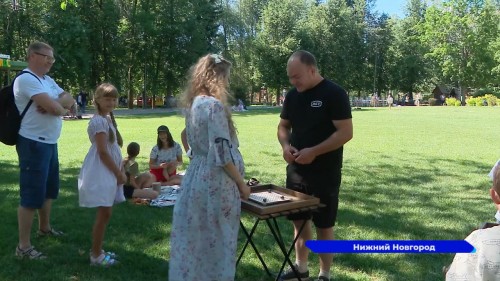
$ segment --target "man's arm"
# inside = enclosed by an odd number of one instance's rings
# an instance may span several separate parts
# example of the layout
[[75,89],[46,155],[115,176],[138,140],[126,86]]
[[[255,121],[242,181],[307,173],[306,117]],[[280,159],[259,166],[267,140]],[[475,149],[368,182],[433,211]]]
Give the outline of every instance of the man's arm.
[[283,153],[283,157],[287,163],[292,164],[295,160],[295,156],[294,156],[298,151],[297,149],[290,145],[290,141],[291,125],[290,121],[285,119],[280,119],[280,122],[278,126],[277,134],[278,140],[282,147]]
[[313,147],[308,148],[304,148],[294,155],[296,157],[295,161],[300,164],[309,164],[318,156],[337,149],[339,148],[352,139],[353,135],[353,130],[352,119],[347,119],[343,120],[334,120],[332,121],[334,125],[337,129],[331,136],[319,144]]
[[63,92],[57,100],[53,100],[47,93],[42,93],[34,95],[31,99],[36,103],[42,113],[46,113],[57,116],[61,116],[66,114],[66,113],[71,107],[74,103],[74,99],[67,93]]
[[70,109],[75,103],[75,101],[71,94],[65,91],[60,94],[59,95],[57,101],[62,107],[66,109]]

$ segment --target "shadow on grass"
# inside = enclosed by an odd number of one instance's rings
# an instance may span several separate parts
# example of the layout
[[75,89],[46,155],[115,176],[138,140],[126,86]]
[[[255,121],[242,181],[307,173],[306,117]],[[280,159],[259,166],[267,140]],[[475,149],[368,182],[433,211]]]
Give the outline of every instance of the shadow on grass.
[[[373,107],[352,107],[352,112],[364,112],[366,113],[375,111],[380,110],[380,107],[375,108]],[[388,107],[387,110],[389,110]]]
[[[344,182],[341,188],[339,212],[336,229],[338,239],[368,240],[373,239],[387,240],[392,239],[403,240],[462,239],[474,226],[468,218],[479,218],[485,213],[484,209],[478,208],[477,201],[487,203],[487,189],[482,182],[472,184],[458,171],[471,170],[484,171],[490,168],[478,161],[458,160],[435,157],[428,159],[416,154],[404,155],[405,159],[412,159],[412,163],[402,160],[404,156],[375,154],[371,157],[379,157],[377,164],[344,162]],[[166,280],[168,269],[169,241],[172,213],[172,208],[154,208],[123,203],[113,208],[113,214],[106,235],[105,248],[121,255],[122,266],[107,270],[88,267],[88,251],[91,241],[91,231],[95,216],[95,209],[78,208],[78,197],[76,183],[77,168],[61,168],[61,195],[55,202],[52,216],[54,227],[65,231],[68,235],[60,239],[41,239],[33,236],[33,244],[50,256],[49,260],[38,263],[17,260],[12,257],[17,240],[18,172],[17,162],[0,161],[0,186],[0,205],[3,222],[0,229],[3,234],[0,243],[2,250],[0,280],[73,280],[121,280],[125,277],[129,280]],[[389,280],[442,280],[441,267],[451,261],[453,255],[399,254],[395,255],[337,254],[332,272],[342,280],[359,280],[347,276],[348,272],[366,273],[371,276],[383,275]],[[265,224],[261,221],[253,240],[272,271],[277,272],[284,258]],[[237,280],[274,280],[266,274],[251,248],[247,249],[237,269]],[[257,164],[249,164],[246,169],[252,171],[247,177],[276,181],[284,180],[285,170],[280,179],[276,179],[276,172],[259,170]],[[280,217],[278,221],[286,246],[293,240],[291,223]],[[460,179],[464,185],[457,190],[447,190],[445,178]],[[317,255],[311,254],[311,274],[317,274]],[[253,223],[253,217],[244,214],[242,220],[249,229]],[[484,195],[464,197],[470,190]],[[241,232],[239,238],[239,250],[246,239]],[[450,227],[449,222],[463,222],[457,227]],[[393,163],[407,163],[404,167]],[[33,230],[38,225],[35,219]]]
[[19,203],[18,186],[18,173],[17,161],[0,161],[1,168],[0,175],[2,189],[0,189],[0,205],[2,218],[0,246],[3,250],[0,255],[0,262],[3,266],[0,270],[0,280],[166,280],[168,273],[168,238],[170,234],[170,222],[172,214],[172,208],[166,208],[162,209],[136,205],[126,202],[113,207],[113,214],[107,229],[104,246],[108,250],[119,253],[121,264],[115,268],[103,269],[89,266],[89,251],[91,244],[91,234],[96,212],[95,208],[80,208],[78,204],[77,179],[79,168],[60,169],[61,186],[59,198],[54,201],[52,212],[52,227],[64,231],[66,235],[57,239],[51,238],[38,238],[35,233],[38,228],[38,219],[36,215],[32,228],[31,241],[35,246],[49,256],[48,260],[40,261],[19,260],[14,257],[14,251],[18,241],[17,226],[17,208]]
[[[481,222],[475,221],[465,221],[464,217],[475,218],[482,217],[484,210],[478,202],[484,201],[485,206],[489,201],[487,194],[487,180],[483,183],[470,183],[467,176],[459,172],[473,168],[480,172],[491,168],[478,161],[449,159],[436,157],[428,159],[417,154],[403,155],[413,161],[406,166],[400,166],[393,163],[407,163],[396,157],[380,154],[384,159],[378,161],[376,166],[345,162],[343,171],[344,179],[341,189],[340,199],[341,205],[338,216],[336,230],[338,239],[373,240],[431,240],[462,239]],[[362,271],[374,277],[380,273],[392,280],[442,280],[441,267],[450,263],[453,255],[441,254],[405,254],[389,255],[385,255],[338,254],[335,260],[334,271],[337,264],[346,267],[348,271]],[[266,260],[270,260],[271,267],[277,271],[283,258],[265,223],[261,222],[254,237],[257,246]],[[275,173],[259,170],[257,165],[247,165],[247,170],[253,171],[246,176],[261,179],[274,179],[273,182],[260,181],[264,183],[276,183]],[[278,220],[285,241],[291,242],[293,230],[290,223],[283,219]],[[445,178],[453,178],[464,183],[458,190],[447,190]],[[248,248],[245,254],[253,256],[252,264],[258,267],[264,276],[264,271],[252,249]],[[244,220],[249,230],[252,224],[252,219],[247,216]],[[450,227],[451,223],[462,222],[458,227]],[[479,196],[469,195],[470,191],[478,191]],[[310,255],[310,260],[318,260],[314,255]],[[350,280],[344,275],[340,280]],[[353,235],[350,230],[354,230],[358,233]],[[242,234],[239,240],[245,240]],[[413,163],[421,165],[416,168]],[[467,194],[467,198],[459,197]],[[378,157],[376,152],[372,157]]]

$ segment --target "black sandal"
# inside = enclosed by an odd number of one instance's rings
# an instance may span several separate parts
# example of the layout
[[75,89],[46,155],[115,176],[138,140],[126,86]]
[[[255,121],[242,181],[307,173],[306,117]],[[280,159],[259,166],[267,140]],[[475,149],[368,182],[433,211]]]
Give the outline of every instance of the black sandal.
[[65,234],[61,231],[56,230],[52,228],[50,230],[46,231],[44,231],[40,229],[37,232],[38,237],[55,237],[64,236]]
[[257,179],[252,177],[252,178],[249,179],[247,183],[248,186],[255,186],[259,184],[260,183],[258,179],[257,181]]

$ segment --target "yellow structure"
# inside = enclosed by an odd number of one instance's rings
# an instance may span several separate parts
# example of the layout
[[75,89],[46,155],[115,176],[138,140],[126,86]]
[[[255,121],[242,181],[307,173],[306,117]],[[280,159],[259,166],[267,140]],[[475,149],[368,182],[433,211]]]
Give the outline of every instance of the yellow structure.
[[0,54],[0,86],[4,86],[10,83],[12,78],[14,78],[15,74],[20,71],[26,68],[28,66],[27,62],[10,60],[10,56]]

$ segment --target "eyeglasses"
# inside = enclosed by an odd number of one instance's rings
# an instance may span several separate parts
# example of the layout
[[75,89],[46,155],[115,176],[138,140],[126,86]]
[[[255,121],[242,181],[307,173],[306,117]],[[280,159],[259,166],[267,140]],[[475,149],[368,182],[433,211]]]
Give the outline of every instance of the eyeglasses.
[[44,54],[38,52],[34,52],[35,54],[45,57],[45,60],[50,63],[54,63],[56,61],[54,57]]

